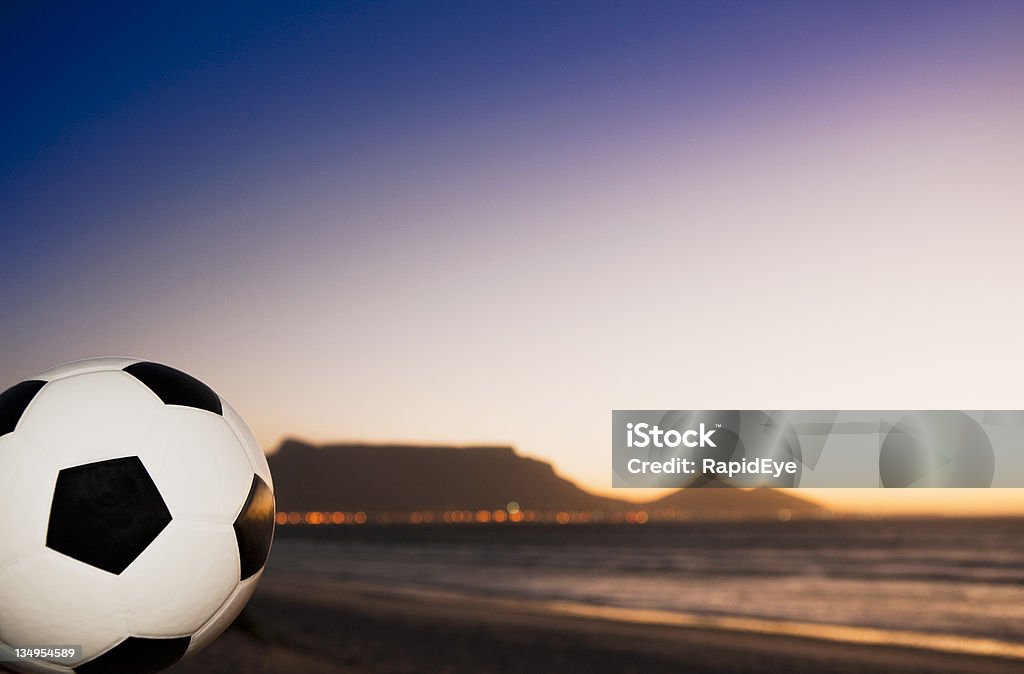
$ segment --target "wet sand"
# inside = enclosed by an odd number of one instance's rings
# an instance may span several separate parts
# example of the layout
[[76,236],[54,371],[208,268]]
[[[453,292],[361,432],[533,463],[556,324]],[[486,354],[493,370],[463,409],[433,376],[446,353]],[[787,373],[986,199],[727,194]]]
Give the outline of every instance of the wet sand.
[[215,674],[303,672],[309,674],[403,673],[642,672],[792,672],[873,673],[976,672],[983,673],[1021,672],[1024,661],[963,655],[900,647],[870,646],[795,637],[661,625],[649,625],[553,612],[538,604],[427,593],[408,593],[386,588],[274,578],[267,578],[239,620],[213,646],[169,670],[177,674]]

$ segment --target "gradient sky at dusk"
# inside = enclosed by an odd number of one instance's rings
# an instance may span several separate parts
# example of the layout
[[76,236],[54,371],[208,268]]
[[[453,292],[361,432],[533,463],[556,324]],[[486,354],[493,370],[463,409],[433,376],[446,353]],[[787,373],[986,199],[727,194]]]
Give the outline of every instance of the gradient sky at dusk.
[[[357,3],[128,4],[102,11],[85,5],[12,3],[0,8],[3,139],[0,166],[2,349],[0,381],[8,384],[61,361],[96,355],[136,355],[181,367],[204,379],[237,405],[269,448],[283,437],[513,444],[594,490],[610,489],[610,409],[1024,408],[1024,4],[1017,2]],[[961,507],[1024,510],[1024,498],[993,490]],[[883,503],[877,491],[820,494],[839,506]]]

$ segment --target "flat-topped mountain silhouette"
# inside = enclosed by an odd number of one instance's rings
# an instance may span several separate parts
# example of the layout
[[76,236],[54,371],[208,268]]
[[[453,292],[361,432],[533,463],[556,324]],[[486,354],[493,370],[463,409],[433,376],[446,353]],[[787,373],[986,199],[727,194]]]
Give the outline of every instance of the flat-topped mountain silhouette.
[[513,500],[525,509],[546,510],[574,510],[623,509],[624,503],[591,494],[555,474],[551,464],[516,455],[511,447],[465,447],[344,444],[319,448],[290,439],[268,458],[274,479],[278,509],[299,511],[318,510],[408,511],[421,510],[502,510]]
[[287,440],[268,459],[273,474],[278,511],[341,511],[394,512],[462,510],[500,510],[513,501],[525,510],[590,511],[620,512],[641,508],[673,510],[697,518],[729,518],[775,517],[783,507],[796,516],[808,516],[820,510],[816,505],[776,490],[687,489],[643,505],[591,494],[556,474],[550,463],[517,455],[511,447],[465,447],[370,444],[340,444],[318,447],[296,440]]

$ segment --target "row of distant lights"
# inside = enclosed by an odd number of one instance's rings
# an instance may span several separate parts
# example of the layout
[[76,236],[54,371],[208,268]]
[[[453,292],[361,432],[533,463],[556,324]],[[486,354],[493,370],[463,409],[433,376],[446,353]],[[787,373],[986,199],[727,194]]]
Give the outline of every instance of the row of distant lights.
[[617,517],[604,517],[601,513],[558,511],[545,512],[528,510],[511,513],[501,510],[481,510],[477,511],[416,511],[408,513],[377,513],[370,515],[364,512],[277,512],[277,525],[334,525],[365,524],[369,521],[380,524],[466,524],[538,522],[563,524],[611,521],[624,521],[634,525],[648,522],[649,515],[644,511],[621,514]]
[[[487,510],[416,511],[405,513],[376,513],[372,515],[373,522],[382,524],[483,523],[556,522],[560,524],[594,521],[594,513],[584,512],[552,511],[546,512],[521,509],[517,502],[510,502],[505,509]],[[321,525],[366,524],[371,518],[365,511],[349,512],[336,511],[332,512],[309,511],[311,512],[278,512],[276,518],[278,525],[297,525],[302,524]],[[647,517],[644,512],[641,520],[646,521]],[[634,513],[633,521],[638,520]]]
[[[406,513],[374,513],[371,517],[365,511],[349,512],[336,511],[332,512],[311,511],[307,512],[277,512],[276,519],[277,525],[362,525],[371,520],[378,524],[431,524],[436,523],[455,524],[514,523],[556,523],[561,525],[599,522],[608,523],[645,524],[649,521],[668,521],[689,519],[687,514],[678,512],[673,509],[663,509],[650,512],[643,510],[607,513],[600,511],[538,511],[521,509],[517,502],[510,502],[504,510],[487,510],[417,511]],[[779,521],[789,521],[793,514],[787,509],[779,509],[778,516]]]

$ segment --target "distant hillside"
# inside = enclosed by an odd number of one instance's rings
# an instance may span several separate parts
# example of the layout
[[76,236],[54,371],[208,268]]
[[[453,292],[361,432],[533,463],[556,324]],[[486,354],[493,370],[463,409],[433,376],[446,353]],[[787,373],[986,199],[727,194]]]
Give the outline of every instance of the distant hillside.
[[625,503],[590,494],[569,481],[556,475],[550,464],[516,455],[511,447],[471,447],[467,448],[384,445],[337,445],[318,448],[291,439],[268,458],[274,478],[278,509],[290,511],[326,510],[402,511],[425,510],[487,510],[504,509],[510,501],[517,501],[523,509],[544,510],[573,510],[624,509]]
[[621,512],[639,508],[652,510],[670,509],[694,519],[729,519],[776,518],[780,509],[787,508],[794,517],[812,517],[821,509],[793,495],[772,489],[743,490],[727,488],[685,489],[643,505],[597,496],[556,475],[550,463],[519,456],[509,447],[466,447],[346,444],[318,447],[290,439],[268,458],[274,478],[278,511],[346,511],[389,512],[504,509],[511,500],[528,510],[593,511]]
[[683,512],[695,519],[744,519],[764,517],[776,518],[780,510],[787,509],[792,517],[801,518],[817,516],[823,510],[820,506],[780,490],[765,488],[746,490],[724,487],[703,487],[692,489],[683,489],[647,504],[648,509],[661,509],[670,508],[678,512]]

